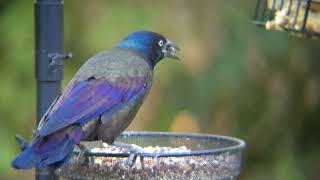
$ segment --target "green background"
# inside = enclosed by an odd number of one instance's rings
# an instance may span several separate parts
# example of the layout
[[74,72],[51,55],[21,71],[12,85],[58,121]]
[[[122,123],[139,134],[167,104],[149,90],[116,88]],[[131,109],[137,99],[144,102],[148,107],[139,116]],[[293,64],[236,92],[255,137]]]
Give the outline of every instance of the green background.
[[[181,47],[181,62],[164,60],[156,67],[153,87],[145,103],[130,127],[129,130],[191,132],[217,134],[239,137],[248,143],[240,180],[268,180],[272,179],[293,180],[316,179],[320,177],[320,117],[320,83],[320,41],[296,37],[286,33],[269,32],[251,23],[256,1],[222,0],[163,0],[159,1],[143,0],[93,0],[89,1],[69,0],[65,3],[65,52],[73,51],[74,57],[65,63],[65,85],[76,71],[89,57],[102,50],[111,48],[129,33],[138,30],[151,30],[161,33]],[[1,121],[0,132],[0,179],[33,179],[33,171],[18,171],[11,168],[10,162],[20,150],[13,136],[18,132],[30,140],[31,133],[35,126],[35,91],[34,68],[34,32],[33,1],[1,0],[0,5],[0,114]]]

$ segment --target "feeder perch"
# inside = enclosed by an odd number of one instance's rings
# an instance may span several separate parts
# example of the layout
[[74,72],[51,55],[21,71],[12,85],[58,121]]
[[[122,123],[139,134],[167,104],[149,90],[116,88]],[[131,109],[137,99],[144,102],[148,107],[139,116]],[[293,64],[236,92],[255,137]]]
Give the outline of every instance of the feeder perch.
[[302,35],[310,37],[320,37],[320,0],[257,0],[257,1],[253,23],[265,28],[268,30],[279,31],[288,31],[296,33],[294,34]]
[[187,134],[147,132],[124,132],[116,141],[128,144],[133,144],[142,147],[145,151],[139,154],[136,161],[131,167],[127,164],[130,154],[127,150],[105,144],[100,141],[86,142],[84,144],[89,150],[84,154],[86,161],[81,161],[77,159],[80,150],[75,150],[67,166],[62,167],[55,171],[58,175],[68,179],[93,179],[97,180],[102,179],[203,179],[226,180],[231,180],[235,179],[239,176],[240,172],[242,152],[246,144],[241,140],[234,138],[222,136],[209,135]]

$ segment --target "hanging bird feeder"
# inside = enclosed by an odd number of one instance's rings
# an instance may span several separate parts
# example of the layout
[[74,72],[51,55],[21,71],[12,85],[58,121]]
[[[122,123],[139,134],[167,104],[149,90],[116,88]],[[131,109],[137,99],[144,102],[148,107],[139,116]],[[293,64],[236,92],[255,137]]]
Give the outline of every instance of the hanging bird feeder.
[[85,143],[89,150],[85,154],[85,162],[77,159],[79,152],[76,149],[69,163],[69,164],[57,170],[57,174],[68,179],[219,179],[232,180],[239,176],[240,172],[242,152],[246,144],[241,140],[234,138],[222,136],[206,135],[166,133],[150,132],[124,132],[117,140],[120,142],[128,144],[134,144],[141,147],[145,151],[139,154],[131,168],[127,163],[130,158],[130,153],[124,149],[120,149],[114,146],[109,146],[99,141]]
[[296,34],[304,35],[310,37],[315,37],[320,36],[320,0],[257,0],[257,1],[253,23],[272,31],[290,31]]

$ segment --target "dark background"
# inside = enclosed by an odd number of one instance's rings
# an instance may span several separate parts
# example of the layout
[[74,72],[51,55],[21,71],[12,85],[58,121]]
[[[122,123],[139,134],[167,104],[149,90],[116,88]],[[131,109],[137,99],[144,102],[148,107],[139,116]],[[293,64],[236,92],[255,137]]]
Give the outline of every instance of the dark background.
[[[74,57],[65,64],[65,85],[80,66],[91,56],[98,52],[112,47],[129,33],[138,30],[152,30],[164,35],[181,46],[181,62],[166,60],[161,62],[155,70],[154,83],[150,94],[129,129],[139,131],[167,131],[205,133],[233,136],[244,139],[248,146],[245,154],[241,180],[268,180],[272,179],[293,180],[316,179],[320,177],[320,123],[319,119],[320,85],[319,67],[320,61],[320,41],[300,38],[284,33],[269,32],[250,24],[256,1],[222,0],[163,0],[159,1],[141,0],[132,1],[128,0],[95,0],[89,1],[65,0],[65,51],[73,51]],[[0,179],[33,179],[33,171],[16,171],[9,166],[19,149],[13,135],[20,133],[29,139],[35,124],[34,38],[33,1],[1,0],[0,5],[0,114],[1,121],[0,132]]]

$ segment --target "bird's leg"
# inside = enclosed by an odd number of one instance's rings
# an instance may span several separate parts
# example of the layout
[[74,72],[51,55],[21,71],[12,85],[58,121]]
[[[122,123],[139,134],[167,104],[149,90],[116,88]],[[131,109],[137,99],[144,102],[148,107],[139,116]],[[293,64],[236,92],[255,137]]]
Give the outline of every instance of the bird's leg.
[[85,155],[85,154],[88,150],[85,145],[84,145],[80,143],[78,144],[77,145],[80,150],[79,154],[77,158],[77,161],[81,163],[79,164],[83,164],[82,165],[87,163],[88,161],[88,157],[83,156]]
[[127,161],[127,166],[128,164],[131,168],[136,162],[136,160],[139,155],[140,158],[140,160],[142,168],[144,169],[144,164],[143,157],[139,154],[147,152],[140,146],[133,144],[128,144],[116,141],[112,145],[122,148],[128,149],[130,152],[130,153],[129,157]]

